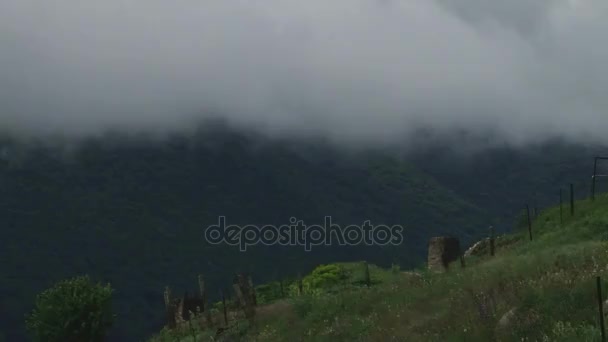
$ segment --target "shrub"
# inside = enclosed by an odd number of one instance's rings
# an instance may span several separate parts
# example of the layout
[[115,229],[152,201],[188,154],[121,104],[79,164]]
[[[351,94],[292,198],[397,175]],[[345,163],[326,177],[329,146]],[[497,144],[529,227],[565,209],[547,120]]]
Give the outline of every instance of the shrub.
[[314,269],[311,274],[304,278],[303,282],[307,288],[311,290],[315,289],[319,289],[328,288],[339,284],[344,281],[347,277],[345,270],[341,266],[334,264],[330,264],[328,265],[321,265]]
[[26,326],[35,341],[56,342],[95,342],[102,341],[113,322],[114,317],[111,312],[111,296],[113,291],[109,285],[94,284],[87,276],[81,276],[59,282],[51,288],[44,291],[36,299],[35,307],[26,319]]

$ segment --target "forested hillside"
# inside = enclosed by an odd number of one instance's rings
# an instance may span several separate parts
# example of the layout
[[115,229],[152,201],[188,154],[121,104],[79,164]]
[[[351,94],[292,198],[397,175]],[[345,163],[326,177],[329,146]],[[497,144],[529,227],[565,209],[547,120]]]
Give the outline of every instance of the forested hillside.
[[[498,149],[464,158],[441,149],[434,151],[420,150],[420,156],[410,155],[402,159],[374,153],[345,154],[321,145],[267,142],[263,138],[225,132],[214,134],[201,133],[192,137],[175,137],[155,142],[115,136],[89,140],[68,152],[43,144],[31,144],[25,148],[7,141],[3,143],[0,170],[0,294],[0,328],[11,342],[24,339],[23,316],[31,307],[36,294],[59,280],[79,274],[88,274],[99,280],[111,282],[117,291],[114,297],[119,317],[112,334],[114,341],[138,339],[158,330],[163,323],[162,291],[167,284],[178,292],[195,288],[196,274],[204,274],[213,297],[230,282],[233,273],[240,270],[254,271],[256,281],[262,282],[309,271],[320,263],[366,260],[386,267],[396,260],[404,269],[424,262],[428,237],[449,234],[460,237],[465,245],[484,236],[489,223],[507,230],[525,202],[535,199],[539,208],[558,201],[558,185],[576,181],[577,197],[588,195],[588,182],[595,150],[556,144],[525,151]],[[230,224],[287,224],[292,216],[309,224],[321,224],[328,214],[342,227],[370,220],[375,224],[399,224],[405,227],[403,245],[395,247],[315,247],[308,253],[297,247],[256,247],[242,254],[237,247],[210,245],[204,241],[204,230],[224,215]]]
[[[577,200],[589,197],[594,156],[608,156],[608,149],[600,146],[588,146],[568,144],[561,141],[552,141],[540,145],[523,148],[498,147],[482,148],[481,152],[469,154],[454,152],[459,149],[452,146],[439,146],[420,150],[414,155],[408,155],[406,159],[427,176],[431,176],[443,186],[450,189],[461,197],[480,206],[492,216],[498,230],[507,231],[512,227],[514,218],[520,214],[526,203],[539,209],[555,205],[559,202],[559,191],[562,187],[564,201],[568,200],[570,182],[574,185],[574,195]],[[597,192],[608,190],[608,178],[597,178]],[[608,174],[608,161],[599,161],[598,166],[598,174]]]
[[[88,274],[99,280],[111,282],[117,292],[114,297],[118,319],[112,334],[112,341],[132,341],[158,330],[164,324],[162,290],[168,284],[178,292],[195,288],[196,274],[204,274],[213,297],[229,282],[234,271],[242,270],[253,271],[258,282],[308,271],[322,262],[367,260],[384,266],[396,261],[406,268],[423,262],[428,236],[450,233],[471,241],[489,219],[489,215],[407,163],[381,155],[346,156],[317,147],[262,143],[256,138],[235,134],[217,135],[191,139],[176,137],[158,143],[137,141],[113,137],[110,141],[90,140],[66,155],[44,145],[30,145],[26,152],[7,142],[3,149],[3,163],[0,170],[0,261],[0,280],[0,328],[11,342],[23,339],[23,316],[31,307],[36,294],[59,280],[79,274]],[[236,247],[208,245],[204,239],[204,230],[222,215],[232,224],[286,224],[291,216],[301,219],[307,224],[320,224],[326,215],[332,215],[334,223],[343,225],[371,220],[373,224],[399,224],[405,227],[403,246],[394,247],[316,247],[309,253],[298,247],[259,247],[242,254]]]

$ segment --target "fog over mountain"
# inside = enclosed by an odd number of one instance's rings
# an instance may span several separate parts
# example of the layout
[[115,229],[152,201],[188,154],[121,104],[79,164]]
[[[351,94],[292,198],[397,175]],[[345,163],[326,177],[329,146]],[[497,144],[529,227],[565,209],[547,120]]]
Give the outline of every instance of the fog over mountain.
[[608,2],[600,0],[487,1],[475,0],[363,0],[167,1],[149,0],[80,2],[64,0],[3,0],[0,4],[0,131],[25,138],[58,134],[79,138],[112,129],[160,133],[186,130],[202,118],[220,116],[234,125],[284,137],[322,137],[338,143],[381,146],[409,139],[422,128],[431,128],[438,137],[457,130],[474,135],[491,135],[494,142],[507,142],[515,145],[562,137],[578,143],[608,143],[608,44]]

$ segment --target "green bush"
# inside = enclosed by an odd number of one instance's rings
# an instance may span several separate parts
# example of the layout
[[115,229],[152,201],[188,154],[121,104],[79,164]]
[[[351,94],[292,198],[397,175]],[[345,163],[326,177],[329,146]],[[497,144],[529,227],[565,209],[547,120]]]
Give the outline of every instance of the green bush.
[[305,287],[309,290],[328,288],[339,284],[344,281],[347,277],[346,273],[343,267],[339,265],[333,264],[327,265],[321,265],[314,269],[311,274],[304,278],[303,282]]
[[111,296],[113,291],[109,284],[105,286],[93,283],[87,276],[81,276],[59,282],[53,287],[42,292],[36,299],[35,307],[26,319],[26,326],[35,341],[56,342],[95,342],[102,341],[112,324],[114,317],[111,311]]

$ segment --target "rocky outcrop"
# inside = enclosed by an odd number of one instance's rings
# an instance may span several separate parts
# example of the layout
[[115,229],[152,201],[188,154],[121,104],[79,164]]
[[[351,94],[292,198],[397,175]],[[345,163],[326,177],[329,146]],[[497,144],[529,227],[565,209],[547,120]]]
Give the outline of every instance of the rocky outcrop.
[[[477,257],[487,256],[491,255],[490,246],[490,238],[484,238],[474,244],[465,251],[464,258],[472,256]],[[522,238],[519,236],[503,235],[495,237],[495,250],[503,250],[508,249],[515,245]]]
[[464,254],[465,257],[475,256],[479,256],[487,254],[489,254],[489,238],[485,238],[477,242],[466,250]]
[[497,341],[506,341],[512,338],[512,334],[518,324],[517,319],[518,321],[518,309],[514,307],[505,313],[499,320],[495,328],[495,336]]
[[500,330],[506,329],[505,330],[511,329],[517,314],[517,308],[512,308],[512,309],[505,313],[500,319],[497,324],[497,329]]
[[434,237],[430,239],[428,249],[428,269],[433,271],[440,272],[446,271],[448,268],[450,263],[460,259],[460,244],[458,238],[448,237]]

